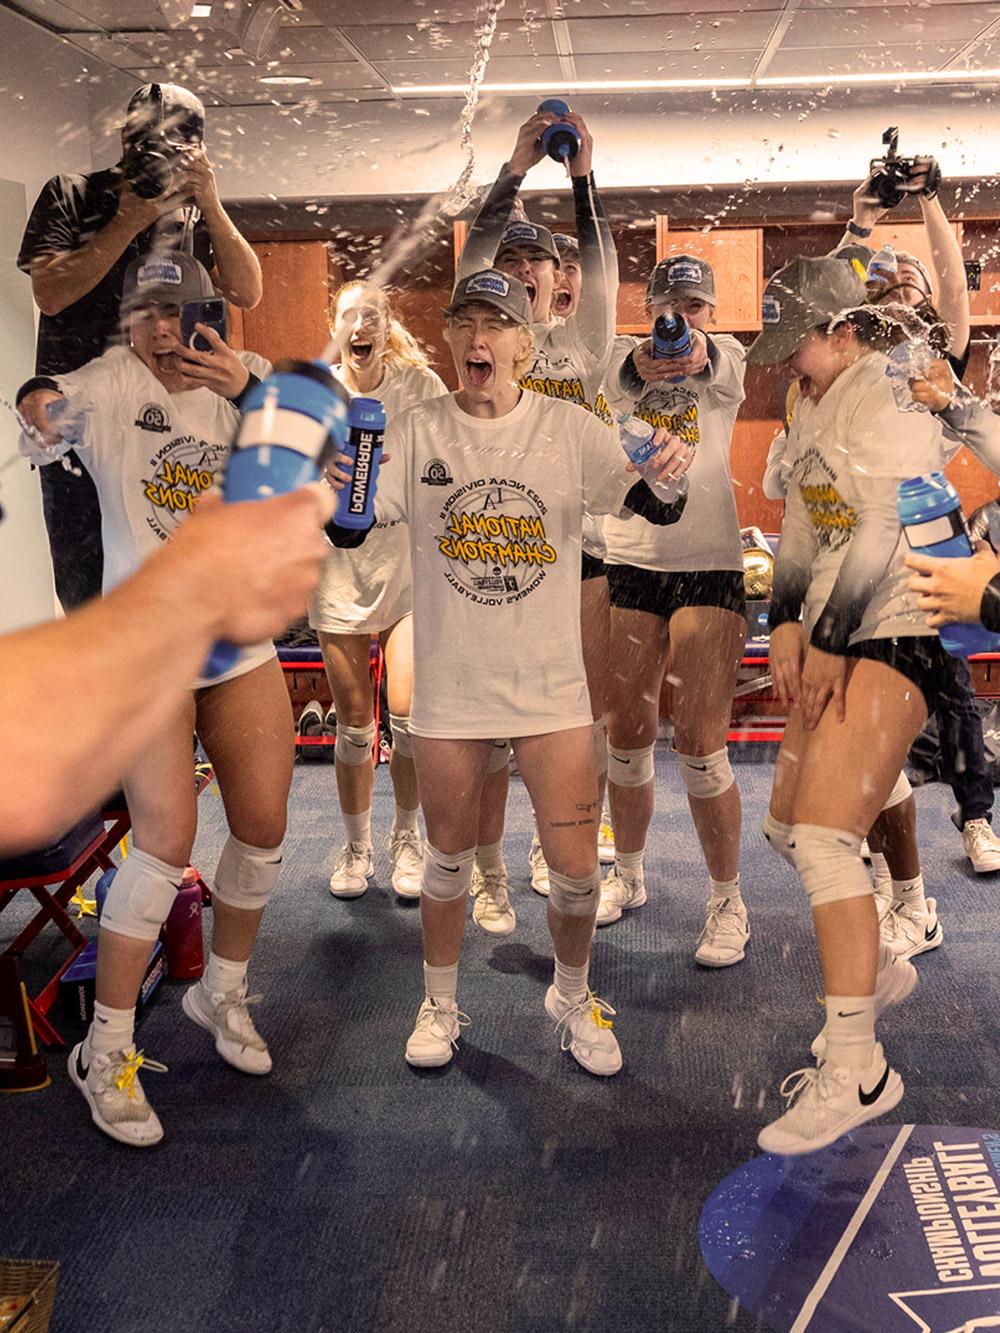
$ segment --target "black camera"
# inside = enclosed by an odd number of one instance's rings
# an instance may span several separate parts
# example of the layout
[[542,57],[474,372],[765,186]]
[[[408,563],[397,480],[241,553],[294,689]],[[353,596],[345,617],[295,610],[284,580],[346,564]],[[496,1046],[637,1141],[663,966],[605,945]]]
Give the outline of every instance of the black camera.
[[[908,195],[919,193],[931,197],[936,194],[941,176],[940,168],[933,158],[906,158],[898,156],[898,127],[888,127],[882,137],[882,142],[886,147],[884,157],[871,160],[868,190],[886,209],[893,209]],[[927,180],[916,190],[910,183],[912,175],[919,170],[917,163],[927,163]]]
[[184,149],[169,142],[163,134],[155,134],[136,139],[127,146],[122,162],[122,170],[134,193],[144,199],[158,198],[167,192],[175,172],[178,157]]

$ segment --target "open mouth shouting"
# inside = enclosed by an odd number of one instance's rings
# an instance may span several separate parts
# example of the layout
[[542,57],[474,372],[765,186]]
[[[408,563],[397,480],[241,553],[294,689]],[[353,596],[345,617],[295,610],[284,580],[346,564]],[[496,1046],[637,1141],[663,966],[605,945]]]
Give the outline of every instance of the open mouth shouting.
[[359,338],[351,340],[349,351],[351,359],[357,368],[364,368],[369,365],[374,354],[374,345],[371,340]]
[[490,383],[494,372],[493,362],[484,357],[478,356],[470,356],[465,359],[464,374],[464,381],[467,388],[485,389]]
[[572,304],[572,293],[566,288],[555,290],[552,300],[552,314],[558,316],[563,316],[567,314]]

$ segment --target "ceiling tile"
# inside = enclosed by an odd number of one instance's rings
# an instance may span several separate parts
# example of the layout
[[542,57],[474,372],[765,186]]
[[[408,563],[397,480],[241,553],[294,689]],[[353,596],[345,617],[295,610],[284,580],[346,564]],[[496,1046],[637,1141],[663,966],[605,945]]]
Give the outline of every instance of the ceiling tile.
[[[343,28],[345,36],[353,42],[366,57],[377,63],[386,60],[401,61],[422,58],[443,59],[461,56],[468,66],[475,43],[475,25],[457,22],[419,27],[412,24],[377,25]],[[491,50],[491,58],[502,56],[526,56],[554,54],[555,47],[551,24],[545,22],[528,29],[525,24],[504,23],[498,26]]]
[[724,50],[761,49],[767,43],[775,23],[775,14],[769,10],[746,14],[726,14],[717,12],[701,16],[681,15],[570,20],[568,26],[574,54],[626,53],[631,51]]
[[665,52],[635,52],[624,62],[619,55],[590,55],[576,56],[574,62],[578,77],[588,81],[611,79],[667,79],[742,78],[752,76],[760,51],[714,52],[699,53],[680,51]]
[[[71,29],[92,27],[113,28],[127,27],[136,28],[167,28],[167,24],[162,11],[155,0],[67,0],[60,8],[68,10],[73,17],[65,25]],[[38,0],[31,0],[21,7],[36,13],[44,7]],[[62,28],[65,21],[61,19],[55,20]]]
[[93,21],[83,19],[78,11],[78,7],[60,3],[59,0],[19,0],[18,7],[23,13],[53,25],[60,29],[72,30],[98,27]]
[[[469,60],[463,59],[411,62],[381,62],[378,68],[393,85],[418,84],[455,84],[464,87],[468,78]],[[536,60],[529,58],[498,57],[491,58],[486,74],[486,82],[557,81],[563,78],[560,62],[557,57],[541,57]]]
[[562,17],[570,20],[580,18],[675,16],[681,17],[714,15],[724,13],[737,15],[769,11],[776,21],[784,7],[784,0],[704,0],[700,3],[686,3],[682,0],[561,0],[559,7]]
[[896,70],[933,70],[938,68],[962,47],[960,43],[954,43],[949,46],[938,44],[930,45],[896,45],[890,50],[859,50],[855,47],[826,47],[814,49],[779,49],[766,70],[766,77],[784,76],[889,72]]
[[828,46],[851,47],[861,59],[867,54],[891,51],[897,47],[918,44],[928,45],[939,41],[945,44],[968,41],[986,25],[979,13],[979,6],[949,3],[919,6],[851,8],[797,11],[782,41],[782,48],[793,49]]

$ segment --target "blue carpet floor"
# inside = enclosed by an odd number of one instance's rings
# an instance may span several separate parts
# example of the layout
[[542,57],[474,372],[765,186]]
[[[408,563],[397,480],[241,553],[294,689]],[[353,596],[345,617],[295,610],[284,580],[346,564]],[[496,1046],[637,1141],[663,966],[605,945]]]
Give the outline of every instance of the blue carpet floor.
[[[648,905],[598,935],[592,974],[595,989],[615,1006],[626,1068],[612,1081],[593,1079],[560,1050],[541,1006],[551,970],[543,903],[527,886],[530,807],[518,779],[513,779],[505,851],[516,891],[517,933],[497,942],[468,924],[460,1001],[473,1020],[453,1065],[442,1071],[410,1071],[401,1055],[421,994],[418,912],[388,891],[387,838],[392,798],[384,767],[376,784],[377,877],[367,895],[353,902],[335,901],[325,888],[339,835],[331,767],[296,768],[282,884],[266,920],[250,977],[265,998],[255,1013],[276,1061],[269,1079],[244,1077],[218,1060],[208,1037],[180,1012],[181,984],[165,985],[139,1031],[140,1044],[171,1071],[144,1084],[168,1131],[162,1145],[141,1154],[96,1132],[58,1054],[50,1054],[51,1088],[0,1102],[0,1255],[57,1258],[63,1270],[53,1327],[57,1333],[137,1333],[148,1330],[331,1332],[344,1330],[689,1333],[760,1327],[721,1292],[700,1261],[698,1212],[715,1183],[755,1152],[755,1133],[778,1107],[777,1084],[804,1061],[820,1021],[816,959],[801,891],[759,833],[772,772],[770,761],[738,764],[745,819],[743,879],[754,935],[744,964],[714,973],[697,968],[691,954],[703,918],[704,872],[674,764],[658,747],[658,809],[647,860]],[[917,792],[920,832],[928,890],[939,898],[946,943],[918,961],[922,984],[912,1000],[882,1024],[883,1039],[908,1088],[895,1119],[986,1126],[1000,1124],[999,876],[974,877],[947,816],[951,793],[936,785]],[[210,879],[225,834],[220,800],[205,793],[195,862]],[[8,939],[18,918],[9,911],[0,924]],[[46,961],[38,942],[28,972]]]

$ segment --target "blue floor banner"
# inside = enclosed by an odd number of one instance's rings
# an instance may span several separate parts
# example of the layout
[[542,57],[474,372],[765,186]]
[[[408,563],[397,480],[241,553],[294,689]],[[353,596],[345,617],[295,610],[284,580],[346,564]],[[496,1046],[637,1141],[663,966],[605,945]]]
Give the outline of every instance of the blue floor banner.
[[722,1288],[774,1333],[971,1333],[1000,1328],[1000,1131],[958,1127],[881,1125],[863,1127],[823,1151],[800,1157],[758,1156],[735,1171],[712,1192],[701,1213],[699,1237],[705,1263]]

